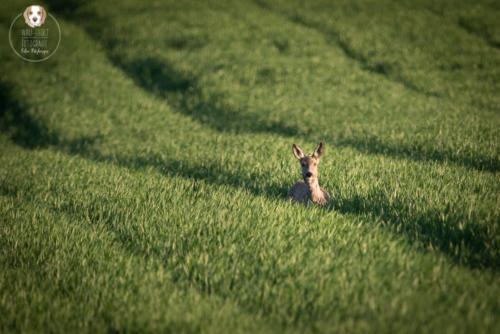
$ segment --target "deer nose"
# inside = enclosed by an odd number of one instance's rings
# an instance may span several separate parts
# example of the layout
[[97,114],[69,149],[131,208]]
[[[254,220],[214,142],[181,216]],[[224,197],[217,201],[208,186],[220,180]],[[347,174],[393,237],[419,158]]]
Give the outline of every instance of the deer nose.
[[311,172],[307,172],[305,175],[307,176],[305,177],[311,177],[312,175],[312,173]]

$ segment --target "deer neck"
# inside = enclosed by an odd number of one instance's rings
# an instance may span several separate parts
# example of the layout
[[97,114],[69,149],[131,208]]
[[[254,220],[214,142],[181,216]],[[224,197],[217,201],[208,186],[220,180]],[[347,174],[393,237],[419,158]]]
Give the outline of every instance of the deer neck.
[[313,178],[315,179],[309,180],[306,182],[308,186],[311,197],[311,198],[313,201],[317,201],[321,199],[323,196],[322,192],[320,188],[319,183],[317,178]]

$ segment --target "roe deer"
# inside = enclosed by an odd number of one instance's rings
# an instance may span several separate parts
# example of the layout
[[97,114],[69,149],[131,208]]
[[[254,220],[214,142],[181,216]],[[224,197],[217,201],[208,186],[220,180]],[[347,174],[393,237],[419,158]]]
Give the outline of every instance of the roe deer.
[[293,153],[300,162],[302,169],[302,173],[303,179],[290,188],[287,198],[307,205],[308,199],[321,206],[326,204],[330,201],[330,197],[327,191],[320,187],[317,178],[317,166],[324,150],[324,146],[322,142],[320,142],[311,156],[305,156],[301,148],[297,145],[293,143]]

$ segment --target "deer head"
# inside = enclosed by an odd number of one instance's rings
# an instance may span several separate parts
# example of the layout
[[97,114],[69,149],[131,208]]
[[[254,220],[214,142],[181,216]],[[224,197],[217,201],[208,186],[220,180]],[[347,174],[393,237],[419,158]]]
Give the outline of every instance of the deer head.
[[311,156],[305,156],[303,150],[297,145],[293,143],[293,153],[299,161],[301,165],[302,171],[302,175],[305,182],[311,184],[316,182],[318,173],[317,172],[317,167],[324,150],[324,146],[321,141],[316,148]]

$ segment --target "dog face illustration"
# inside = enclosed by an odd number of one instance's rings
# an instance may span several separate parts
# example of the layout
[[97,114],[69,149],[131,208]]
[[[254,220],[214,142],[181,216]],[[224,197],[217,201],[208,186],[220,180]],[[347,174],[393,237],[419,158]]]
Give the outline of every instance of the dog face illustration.
[[33,6],[28,6],[24,12],[24,16],[26,24],[31,27],[39,27],[44,23],[46,16],[46,12],[44,8],[38,5],[31,5]]

